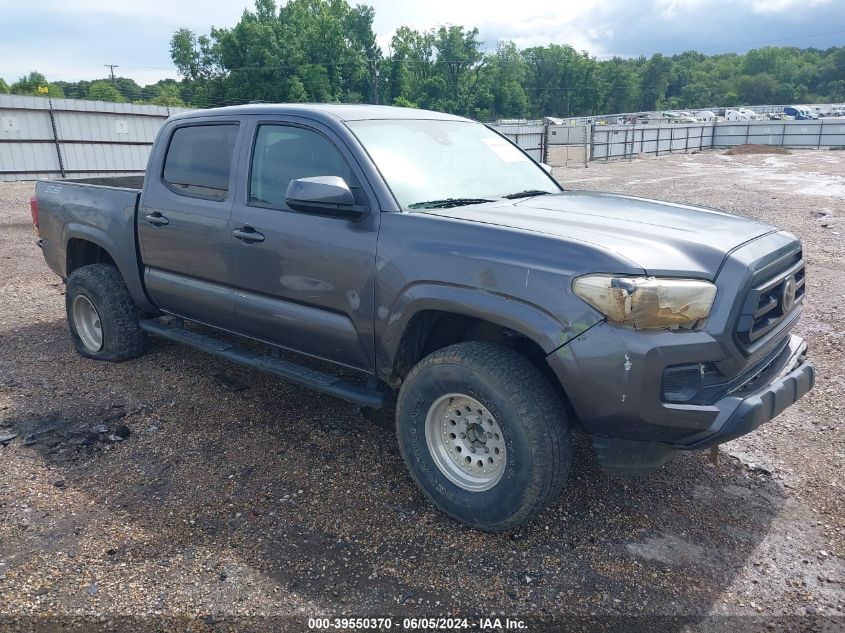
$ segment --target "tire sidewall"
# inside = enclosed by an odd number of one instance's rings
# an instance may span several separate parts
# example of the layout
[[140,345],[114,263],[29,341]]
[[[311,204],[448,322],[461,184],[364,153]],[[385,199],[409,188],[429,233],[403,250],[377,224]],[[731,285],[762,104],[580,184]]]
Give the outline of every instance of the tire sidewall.
[[[447,363],[439,363],[425,368],[417,374],[401,393],[397,413],[397,434],[401,450],[414,480],[435,503],[451,516],[467,524],[489,529],[499,523],[508,521],[524,507],[534,479],[534,462],[528,428],[520,422],[522,416],[505,396],[503,386],[494,384],[470,367]],[[480,492],[467,491],[453,483],[443,474],[431,455],[426,438],[426,420],[429,409],[437,399],[448,393],[460,393],[471,397],[483,404],[496,420],[502,432],[507,452],[507,466],[501,478],[491,489]]]
[[[108,357],[114,352],[113,347],[116,334],[114,330],[114,320],[109,308],[108,302],[104,300],[100,289],[97,285],[88,283],[88,278],[81,275],[72,275],[68,280],[66,292],[66,305],[67,317],[72,338],[78,352],[87,357],[97,359]],[[85,296],[94,306],[99,316],[103,335],[103,344],[99,351],[93,352],[86,347],[79,336],[73,314],[73,300],[80,295]]]

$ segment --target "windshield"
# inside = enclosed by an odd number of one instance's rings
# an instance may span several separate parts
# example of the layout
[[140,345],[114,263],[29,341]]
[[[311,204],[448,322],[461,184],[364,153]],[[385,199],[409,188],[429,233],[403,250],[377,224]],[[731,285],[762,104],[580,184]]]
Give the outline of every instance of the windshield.
[[545,171],[508,141],[481,124],[466,121],[418,120],[383,120],[352,121],[347,124],[361,141],[402,207],[414,209],[453,203],[449,205],[482,203],[521,193],[532,195],[559,193],[560,189]]

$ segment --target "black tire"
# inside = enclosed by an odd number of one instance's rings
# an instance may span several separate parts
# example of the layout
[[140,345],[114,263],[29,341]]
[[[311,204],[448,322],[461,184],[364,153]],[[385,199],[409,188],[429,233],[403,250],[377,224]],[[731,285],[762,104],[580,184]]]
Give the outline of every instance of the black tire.
[[[559,495],[566,481],[572,459],[571,433],[563,404],[548,381],[525,357],[505,347],[485,342],[464,342],[447,347],[431,354],[414,367],[402,384],[397,405],[397,435],[401,453],[413,479],[433,504],[454,519],[470,527],[491,532],[505,531],[531,519]],[[432,456],[426,436],[426,420],[429,410],[438,399],[453,393],[470,395],[492,414],[502,431],[508,456],[507,464],[501,478],[488,491],[468,491],[448,478]]]
[[[92,359],[112,361],[122,361],[141,355],[147,349],[147,338],[139,325],[139,311],[130,294],[117,268],[113,265],[99,263],[81,267],[71,273],[67,281],[66,294],[66,310],[72,340],[78,353]],[[102,346],[96,351],[83,342],[74,317],[73,305],[78,296],[86,297],[94,307],[99,317],[102,334]]]

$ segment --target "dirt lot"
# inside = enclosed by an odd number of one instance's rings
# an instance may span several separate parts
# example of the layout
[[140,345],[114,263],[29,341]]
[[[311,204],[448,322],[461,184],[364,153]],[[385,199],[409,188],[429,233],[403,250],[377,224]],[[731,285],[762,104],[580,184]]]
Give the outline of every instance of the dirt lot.
[[[365,419],[356,407],[159,340],[144,357],[121,364],[96,363],[79,357],[71,347],[64,316],[63,285],[47,268],[35,244],[27,202],[33,185],[0,183],[0,436],[18,434],[0,448],[0,618],[0,628],[62,622],[71,626],[90,616],[107,627],[216,629],[248,616],[254,626],[305,629],[307,616],[394,615],[519,615],[534,623],[575,616],[569,623],[584,628],[621,622],[604,616],[649,616],[625,623],[652,629],[654,616],[675,616],[660,625],[667,630],[724,630],[727,615],[733,627],[796,629],[811,625],[838,631],[845,608],[845,448],[841,420],[845,405],[845,263],[845,152],[803,151],[787,156],[726,156],[713,152],[590,165],[557,173],[569,187],[607,190],[718,207],[772,221],[803,238],[808,266],[808,304],[797,331],[808,339],[819,376],[815,390],[771,424],[721,448],[718,466],[701,453],[681,455],[654,476],[633,480],[610,478],[599,471],[589,450],[581,442],[569,487],[551,509],[518,533],[488,536],[462,528],[428,506],[403,469],[391,426]],[[120,442],[112,434],[123,424],[130,435]]]

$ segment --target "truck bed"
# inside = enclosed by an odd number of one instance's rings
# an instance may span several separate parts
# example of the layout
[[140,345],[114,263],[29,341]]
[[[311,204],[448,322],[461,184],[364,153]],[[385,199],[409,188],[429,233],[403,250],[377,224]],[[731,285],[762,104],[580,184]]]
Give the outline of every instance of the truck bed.
[[146,305],[136,254],[135,227],[137,206],[144,180],[143,176],[123,176],[110,178],[62,179],[37,181],[35,190],[41,243],[47,265],[62,278],[66,278],[78,259],[86,254],[81,249],[90,248],[89,243],[98,246],[112,257],[133,297],[140,306]]
[[134,175],[130,176],[114,176],[102,177],[80,178],[52,179],[49,181],[56,183],[69,183],[84,184],[117,188],[124,188],[141,190],[145,179],[144,175]]

